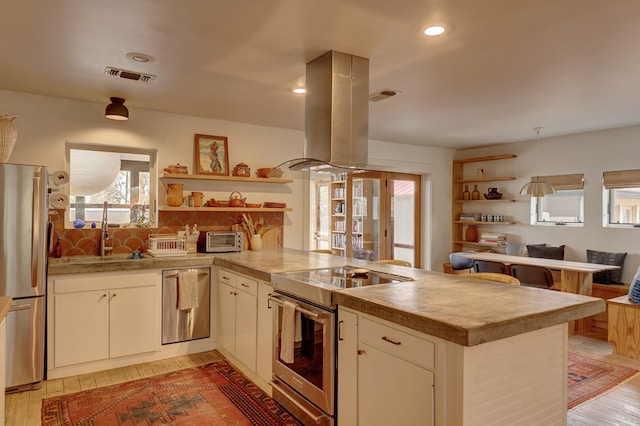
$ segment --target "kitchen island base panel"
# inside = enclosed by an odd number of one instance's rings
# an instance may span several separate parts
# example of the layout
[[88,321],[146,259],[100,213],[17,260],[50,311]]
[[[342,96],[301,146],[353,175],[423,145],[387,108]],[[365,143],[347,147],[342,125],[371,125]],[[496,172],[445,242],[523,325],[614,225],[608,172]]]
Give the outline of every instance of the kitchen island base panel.
[[[447,380],[448,390],[453,392],[447,395],[447,425],[488,425],[492,424],[527,425],[566,425],[567,417],[567,366],[568,334],[566,325],[555,326],[472,347],[464,347],[447,342],[447,352],[460,362],[447,365],[446,378],[453,376],[454,380]],[[450,403],[455,405],[458,400],[463,405],[453,410]],[[461,376],[458,371],[464,372]]]

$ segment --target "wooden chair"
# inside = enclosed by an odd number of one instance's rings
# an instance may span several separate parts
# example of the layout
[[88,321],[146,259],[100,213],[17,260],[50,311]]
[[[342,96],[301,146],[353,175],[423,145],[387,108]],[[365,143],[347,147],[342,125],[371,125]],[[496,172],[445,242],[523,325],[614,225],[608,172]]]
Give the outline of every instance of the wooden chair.
[[501,262],[490,261],[480,260],[473,260],[473,268],[476,273],[486,272],[503,274],[510,275],[510,270],[509,266]]
[[539,266],[523,265],[511,264],[511,275],[521,281],[521,285],[547,289],[550,289],[554,284],[552,272],[549,268]]
[[410,262],[402,260],[396,259],[384,259],[382,260],[378,260],[373,262],[376,263],[380,263],[391,264],[400,266],[411,267],[412,265]]
[[319,249],[315,250],[311,250],[310,252],[320,253],[329,254],[333,255],[333,251],[329,249]]
[[480,272],[476,273],[459,274],[459,276],[468,277],[470,278],[486,280],[499,282],[516,285],[520,285],[521,284],[519,280],[513,276],[500,273],[488,272]]

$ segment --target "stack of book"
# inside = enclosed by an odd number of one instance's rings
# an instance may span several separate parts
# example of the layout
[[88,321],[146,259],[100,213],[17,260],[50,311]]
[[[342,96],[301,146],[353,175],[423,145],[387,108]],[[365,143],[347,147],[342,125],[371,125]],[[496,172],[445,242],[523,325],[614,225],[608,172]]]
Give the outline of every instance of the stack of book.
[[466,213],[462,212],[460,216],[460,221],[478,221],[482,218],[480,213]]
[[506,235],[502,233],[486,232],[482,232],[480,238],[479,243],[489,245],[502,246],[506,246]]

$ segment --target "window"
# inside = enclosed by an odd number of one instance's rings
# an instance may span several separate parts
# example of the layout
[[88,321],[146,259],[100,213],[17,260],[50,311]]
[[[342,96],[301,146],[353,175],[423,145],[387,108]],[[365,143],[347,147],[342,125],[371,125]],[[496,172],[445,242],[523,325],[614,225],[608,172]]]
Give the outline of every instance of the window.
[[605,226],[614,225],[632,226],[640,224],[640,170],[628,170],[626,171],[612,171],[603,173],[603,180],[605,191],[605,198],[607,201],[606,219]]
[[542,225],[582,225],[584,221],[584,203],[583,174],[572,174],[568,175],[541,176],[540,179],[552,184],[558,193],[555,194],[532,198],[532,212],[533,224]]
[[75,221],[80,220],[89,228],[94,223],[99,227],[102,220],[103,202],[108,202],[108,224],[145,227],[155,226],[155,175],[154,171],[156,151],[152,150],[98,145],[67,143],[66,148],[67,161],[69,165],[70,183],[70,201],[66,224],[72,228]]

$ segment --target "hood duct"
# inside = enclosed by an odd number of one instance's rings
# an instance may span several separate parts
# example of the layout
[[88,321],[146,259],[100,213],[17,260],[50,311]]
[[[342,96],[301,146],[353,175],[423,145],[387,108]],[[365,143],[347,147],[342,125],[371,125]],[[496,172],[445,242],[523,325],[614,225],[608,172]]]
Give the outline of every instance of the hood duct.
[[334,51],[329,51],[306,65],[305,123],[305,135],[304,158],[288,161],[289,168],[293,170],[325,170],[366,167],[368,160],[369,59]]

